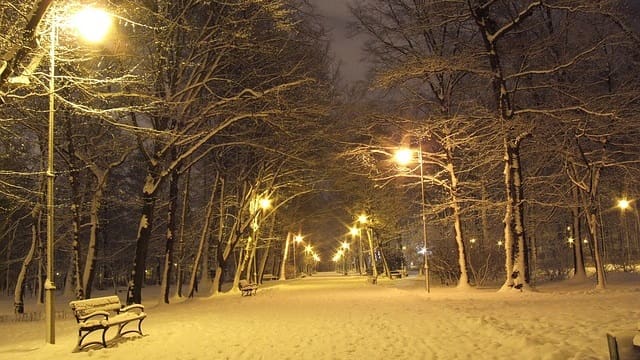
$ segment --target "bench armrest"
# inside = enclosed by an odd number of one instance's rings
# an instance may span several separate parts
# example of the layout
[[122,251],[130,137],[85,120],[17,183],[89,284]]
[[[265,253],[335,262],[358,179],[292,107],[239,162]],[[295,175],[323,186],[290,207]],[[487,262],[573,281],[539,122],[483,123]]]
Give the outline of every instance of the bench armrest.
[[144,310],[144,306],[141,304],[133,304],[124,307],[119,310],[118,309],[118,313],[129,312],[127,311],[134,310],[138,310],[139,312],[143,312]]
[[109,313],[105,311],[96,311],[92,313],[87,315],[82,316],[80,315],[76,315],[76,318],[78,322],[83,321],[83,322],[94,317],[103,317],[100,319],[108,319],[109,315]]

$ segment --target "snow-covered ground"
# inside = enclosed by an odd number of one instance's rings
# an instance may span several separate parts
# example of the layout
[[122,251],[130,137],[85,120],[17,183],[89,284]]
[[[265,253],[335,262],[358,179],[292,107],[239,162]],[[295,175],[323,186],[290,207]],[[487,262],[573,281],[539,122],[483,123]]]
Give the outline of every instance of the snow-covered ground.
[[[380,279],[377,285],[370,285],[363,277],[326,274],[294,280],[266,282],[258,291],[257,296],[242,297],[236,292],[209,298],[198,298],[169,305],[158,305],[156,288],[146,288],[143,297],[148,317],[143,324],[144,337],[133,336],[113,342],[110,348],[73,352],[77,336],[75,320],[70,318],[56,320],[56,345],[45,344],[44,321],[17,322],[7,321],[0,323],[0,359],[129,359],[162,360],[195,359],[609,359],[605,333],[612,332],[618,336],[622,359],[640,359],[640,350],[630,345],[640,320],[640,276],[632,274],[609,274],[609,288],[604,291],[593,291],[593,284],[557,283],[539,286],[538,292],[497,293],[495,289],[460,291],[453,288],[434,287],[429,295],[424,291],[424,279],[413,277],[397,280]],[[0,300],[0,314],[12,314],[12,300],[3,296]],[[66,301],[61,298],[57,309],[67,309]],[[27,311],[33,310],[34,304],[27,304]]]

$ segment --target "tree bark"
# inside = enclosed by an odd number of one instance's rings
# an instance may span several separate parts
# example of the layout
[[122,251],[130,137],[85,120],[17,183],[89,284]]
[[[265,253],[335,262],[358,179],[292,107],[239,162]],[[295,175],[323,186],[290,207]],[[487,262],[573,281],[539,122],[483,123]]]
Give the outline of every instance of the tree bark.
[[212,217],[214,205],[214,201],[215,197],[219,174],[216,174],[216,177],[213,183],[209,200],[207,204],[206,212],[204,220],[202,227],[199,246],[192,266],[192,271],[188,288],[188,297],[193,297],[195,293],[196,284],[199,266],[205,244],[207,239],[210,221]]
[[[174,248],[176,228],[176,216],[178,204],[178,190],[179,177],[178,170],[174,169],[171,174],[169,184],[169,201],[167,213],[167,229],[165,243],[165,250],[161,280],[161,293],[163,297],[162,301],[166,304],[169,304],[170,300],[170,282],[174,260]],[[175,151],[171,151],[174,158],[175,156]]]

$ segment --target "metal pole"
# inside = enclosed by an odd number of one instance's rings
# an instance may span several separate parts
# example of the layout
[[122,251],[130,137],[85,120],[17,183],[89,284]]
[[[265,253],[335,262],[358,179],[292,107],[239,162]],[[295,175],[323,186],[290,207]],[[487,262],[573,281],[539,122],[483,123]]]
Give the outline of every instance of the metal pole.
[[372,235],[370,232],[371,228],[367,226],[366,230],[368,239],[369,246],[369,250],[371,259],[372,274],[375,280],[376,278],[377,280],[378,275],[375,256],[373,245]]
[[359,226],[358,228],[358,251],[359,271],[360,275],[362,275],[365,268],[364,257],[362,243],[362,230]]
[[296,279],[297,277],[296,259],[296,249],[297,243],[294,237],[293,248],[293,255],[294,273],[294,277],[292,278]]
[[54,132],[55,112],[54,103],[55,85],[54,81],[55,71],[55,47],[57,38],[55,21],[53,21],[51,26],[50,41],[50,54],[49,52],[50,61],[49,98],[48,150],[47,185],[47,242],[46,255],[47,259],[46,276],[46,280],[44,285],[45,295],[46,343],[55,344],[55,289],[56,291],[54,276],[54,182],[55,178],[54,171]]
[[423,167],[422,144],[422,137],[419,140],[419,161],[420,175],[421,191],[422,211],[423,241],[424,251],[423,258],[424,256],[425,278],[425,288],[427,292],[430,292],[430,275],[428,258],[427,239],[426,214],[425,192],[424,185],[424,172]]

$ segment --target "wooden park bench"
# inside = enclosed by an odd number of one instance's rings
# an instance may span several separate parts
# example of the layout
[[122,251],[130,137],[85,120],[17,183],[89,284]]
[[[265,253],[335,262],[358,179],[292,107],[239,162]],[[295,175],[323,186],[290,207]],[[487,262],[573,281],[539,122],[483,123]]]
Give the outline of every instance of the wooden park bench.
[[[114,339],[128,333],[137,333],[142,335],[141,324],[146,317],[144,310],[144,306],[140,304],[135,304],[123,307],[118,296],[112,296],[72,301],[69,303],[78,324],[79,324],[77,349],[81,350],[86,347],[92,345],[101,345],[107,348],[106,333],[109,328],[113,326],[117,326],[117,333]],[[89,334],[102,331],[101,337],[101,341],[95,340],[83,343]],[[126,325],[137,322],[137,329],[130,329],[123,331]]]
[[258,287],[258,285],[254,283],[249,283],[246,279],[245,281],[244,279],[239,281],[238,287],[242,294],[242,296],[248,296],[255,295],[257,291]]
[[273,274],[263,274],[262,278],[264,282],[265,281],[278,280],[278,278]]
[[399,279],[403,277],[403,275],[401,271],[399,270],[393,270],[389,272],[389,275],[390,279],[399,278]]

